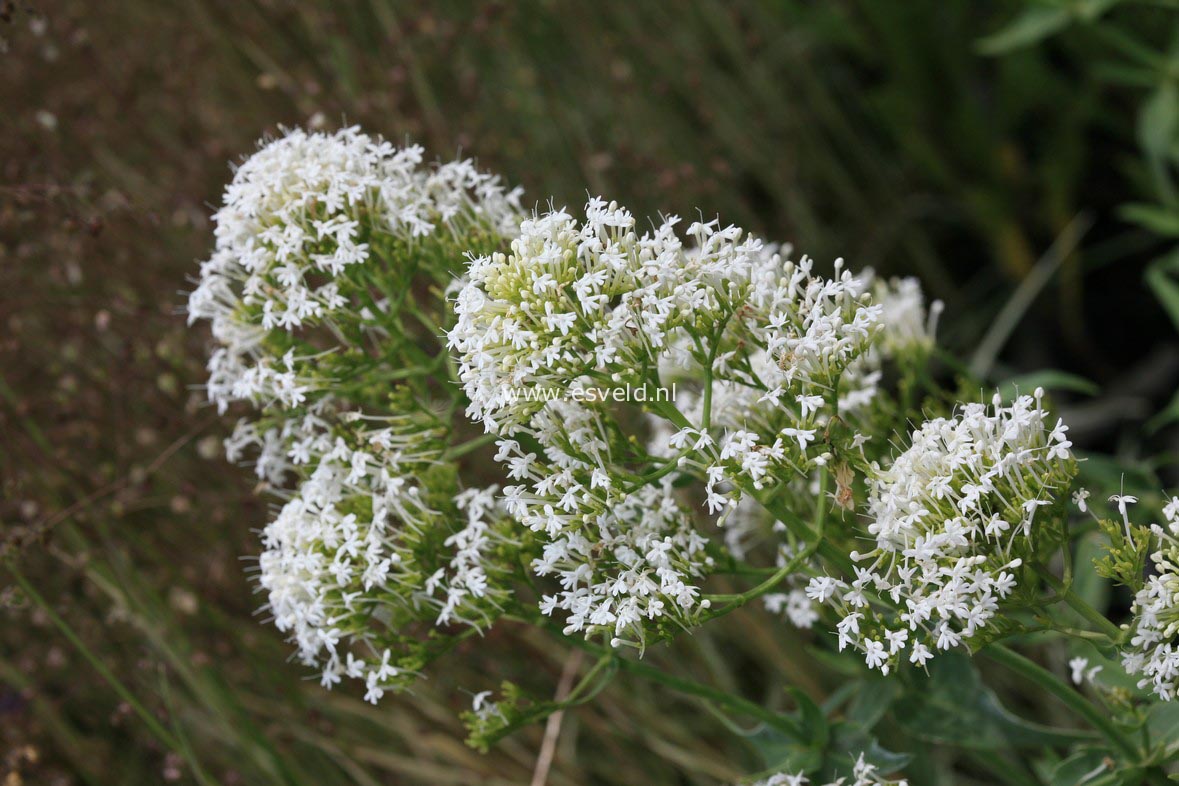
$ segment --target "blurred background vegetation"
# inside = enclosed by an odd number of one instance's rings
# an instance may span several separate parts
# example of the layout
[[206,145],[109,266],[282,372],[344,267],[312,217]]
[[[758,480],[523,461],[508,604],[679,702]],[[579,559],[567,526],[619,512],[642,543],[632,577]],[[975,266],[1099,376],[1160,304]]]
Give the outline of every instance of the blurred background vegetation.
[[[820,259],[920,277],[928,295],[947,302],[940,337],[948,352],[990,383],[1051,381],[1080,447],[1129,463],[1148,487],[1165,481],[1169,453],[1179,367],[1179,286],[1170,252],[1179,228],[1172,177],[1179,109],[1176,3],[1090,0],[1036,4],[956,0],[712,2],[302,2],[279,0],[0,2],[0,552],[0,783],[37,784],[187,783],[380,784],[529,783],[544,730],[531,728],[484,757],[464,747],[455,714],[470,698],[456,689],[523,675],[550,692],[569,658],[519,631],[502,629],[456,653],[413,695],[371,708],[350,692],[326,693],[290,663],[278,633],[259,622],[246,570],[268,510],[246,474],[220,458],[227,422],[202,403],[205,334],[185,328],[182,293],[211,242],[210,213],[234,161],[281,124],[332,127],[351,122],[396,140],[418,140],[439,158],[461,153],[525,186],[530,201],[578,208],[588,193],[617,199],[642,214],[718,215]],[[548,783],[717,783],[760,769],[759,750],[703,708],[622,678],[594,702],[566,717]],[[778,707],[789,703],[788,685],[824,700],[845,678],[816,671],[808,640],[751,608],[650,657]],[[1029,784],[1047,781],[1009,750],[985,754],[932,743],[913,766],[915,783],[992,783],[989,769],[1008,768]],[[1012,704],[1039,721],[1059,721],[1060,707],[1029,705],[1011,685]]]

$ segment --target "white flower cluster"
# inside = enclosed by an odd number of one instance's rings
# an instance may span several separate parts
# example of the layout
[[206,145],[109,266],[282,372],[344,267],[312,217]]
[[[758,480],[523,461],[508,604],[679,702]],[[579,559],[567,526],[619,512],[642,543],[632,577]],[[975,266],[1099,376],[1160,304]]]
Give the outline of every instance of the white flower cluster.
[[[648,383],[662,360],[693,344],[698,364],[710,353],[721,378],[730,374],[775,400],[793,383],[824,385],[869,344],[881,309],[868,303],[860,281],[844,271],[831,280],[811,275],[811,261],[785,262],[774,248],[732,226],[719,228],[716,222],[691,224],[687,232],[692,242],[686,244],[674,231],[680,219],[671,216],[651,232],[637,235],[634,215],[616,204],[594,199],[587,204],[584,223],[561,210],[524,221],[510,251],[475,259],[456,303],[458,320],[449,338],[461,361],[460,375],[471,403],[469,413],[495,431],[508,432],[541,406],[515,393],[522,388],[565,388],[587,374],[595,381]],[[759,381],[744,357],[760,349],[770,359],[759,364],[769,378]],[[735,344],[728,353],[706,352],[702,342],[719,343],[725,335]],[[740,337],[749,343],[742,352],[735,345]]]
[[240,419],[230,437],[225,440],[226,457],[231,462],[252,461],[258,478],[276,488],[282,487],[292,473],[309,464],[313,455],[326,453],[331,447],[331,425],[334,415],[330,412],[327,398],[313,403],[300,414],[282,418]]
[[294,130],[260,148],[238,168],[215,217],[216,246],[211,258],[202,264],[199,281],[188,302],[189,321],[208,319],[219,346],[209,361],[208,395],[222,411],[233,400],[299,406],[321,380],[302,371],[331,346],[314,346],[305,332],[312,325],[328,324],[342,340],[359,341],[337,323],[354,322],[357,330],[377,330],[377,312],[389,308],[389,292],[373,297],[369,280],[355,271],[375,256],[389,262],[409,264],[411,256],[399,257],[392,245],[408,248],[430,235],[479,229],[501,234],[513,230],[519,216],[518,191],[507,193],[497,178],[481,172],[469,161],[456,161],[435,167],[424,165],[422,147],[398,147],[349,127],[331,134]]
[[1138,687],[1148,688],[1165,701],[1173,700],[1179,692],[1179,497],[1173,497],[1164,508],[1167,528],[1155,525],[1150,529],[1161,545],[1150,557],[1155,569],[1137,593],[1132,607],[1133,619],[1129,626],[1131,636],[1128,647],[1122,653],[1123,666],[1130,674],[1143,675]]
[[[752,523],[751,517],[730,518],[743,497],[735,490],[742,480],[757,490],[769,479],[778,482],[791,478],[804,481],[821,460],[822,449],[815,437],[837,411],[844,419],[875,399],[884,361],[914,350],[929,350],[936,319],[927,316],[919,285],[912,279],[879,280],[868,270],[858,279],[836,265],[836,280],[811,276],[809,260],[804,259],[792,273],[808,276],[806,286],[795,285],[793,290],[810,293],[794,302],[800,324],[786,333],[765,327],[789,308],[750,319],[745,327],[755,340],[716,355],[711,365],[711,423],[714,435],[683,428],[678,434],[656,419],[650,450],[659,455],[674,454],[688,444],[713,456],[707,468],[708,507],[725,522]],[[703,371],[684,340],[679,340],[662,360],[664,380],[700,380]],[[687,388],[676,401],[681,411],[693,422],[703,422],[704,393]],[[768,347],[786,340],[787,346],[777,352],[757,347],[760,340]],[[833,386],[840,392],[835,408],[826,396]],[[714,436],[721,442],[720,450],[712,449]],[[930,312],[934,315],[941,306],[936,302]]]
[[[822,786],[907,786],[908,781],[903,779],[899,780],[889,779],[882,774],[877,766],[866,761],[862,753],[854,764],[851,778],[841,777]],[[783,773],[778,773],[756,782],[751,786],[818,786],[802,773],[791,774]]]
[[674,497],[669,478],[658,484],[636,483],[618,476],[612,452],[619,446],[619,437],[599,412],[574,402],[554,401],[534,416],[528,429],[521,431],[544,446],[544,456],[525,450],[516,439],[501,439],[496,459],[507,463],[509,478],[523,483],[504,488],[506,510],[521,524],[544,536],[543,552],[531,565],[537,576],[556,576],[562,589],[542,598],[541,609],[548,616],[559,610],[565,612],[565,633],[602,631],[617,646],[625,642],[643,644],[645,622],[667,619],[687,622],[708,603],[700,601],[696,582],[712,563],[705,550],[708,541],[691,527],[687,514]]
[[[840,647],[853,646],[862,652],[869,666],[886,672],[907,648],[910,661],[922,665],[937,651],[957,647],[985,627],[1017,585],[1018,567],[1035,552],[1038,518],[1054,515],[1039,509],[1053,504],[1054,494],[1067,488],[1075,469],[1064,424],[1050,426],[1037,389],[1035,396],[1021,396],[1005,407],[997,395],[989,408],[981,404],[967,404],[956,417],[931,419],[913,433],[910,447],[872,481],[868,500],[869,532],[876,538],[876,548],[869,554],[851,554],[853,560],[865,564],[849,582],[827,576],[811,579],[807,593],[816,600],[836,603],[843,616],[837,627]],[[884,608],[889,602],[899,609],[894,613]]]
[[[509,252],[475,258],[456,301],[457,321],[448,338],[460,359],[460,377],[471,403],[467,413],[506,438],[526,434],[544,450],[539,456],[510,439],[501,444],[500,460],[509,462],[511,477],[531,480],[531,487],[510,487],[509,509],[533,530],[546,533],[545,554],[534,566],[541,575],[558,574],[566,591],[545,599],[544,611],[566,610],[571,631],[613,628],[613,638],[643,638],[637,621],[667,615],[687,620],[698,606],[695,580],[705,568],[704,539],[692,530],[673,496],[666,472],[649,485],[624,467],[641,462],[606,408],[560,400],[560,396],[528,396],[527,391],[565,391],[585,385],[661,387],[661,368],[708,369],[716,395],[689,397],[687,413],[701,425],[664,433],[650,455],[685,462],[707,474],[710,512],[723,513],[740,501],[742,488],[761,489],[777,475],[805,473],[824,398],[846,367],[867,351],[879,326],[881,307],[873,304],[863,282],[837,264],[834,279],[813,275],[811,260],[785,261],[775,249],[731,226],[697,222],[680,239],[675,216],[640,235],[633,214],[613,203],[592,199],[582,223],[560,210],[523,221]],[[715,423],[728,427],[726,435],[713,434]]]
[[432,319],[445,310],[445,301],[412,304],[420,329],[400,315],[402,301],[424,286],[448,284],[467,250],[499,247],[520,222],[519,195],[466,160],[429,166],[419,146],[399,147],[349,127],[333,133],[290,132],[264,145],[238,168],[215,217],[216,245],[188,302],[189,321],[209,320],[217,346],[209,362],[208,396],[222,411],[239,399],[256,406],[225,444],[232,462],[254,454],[256,474],[276,490],[296,480],[297,487],[264,532],[258,579],[278,628],[291,635],[303,663],[319,666],[325,686],[347,677],[365,682],[369,701],[409,682],[443,639],[424,635],[431,626],[487,626],[507,591],[489,572],[494,553],[507,543],[495,488],[460,492],[454,467],[441,460],[448,429],[415,393],[398,392],[396,383],[412,360],[428,372],[433,366],[421,347],[437,339]]
[[881,307],[882,330],[878,346],[885,356],[896,356],[916,347],[930,349],[935,341],[938,319],[944,307],[940,300],[934,300],[926,311],[924,295],[919,281],[913,277],[903,278],[879,279],[868,269],[859,274],[868,281],[875,300]]
[[319,439],[311,449],[312,472],[264,531],[258,578],[277,628],[289,634],[304,665],[320,667],[325,687],[346,676],[364,681],[371,701],[415,676],[404,664],[418,659],[408,628],[415,623],[484,625],[504,591],[489,584],[485,557],[501,537],[493,531],[496,488],[462,492],[455,500],[459,511],[465,512],[466,524],[455,531],[444,522],[453,512],[434,509],[431,473],[439,471],[440,437],[407,420],[392,418],[385,427]]
[[[842,262],[835,263],[838,281],[832,282],[810,274],[811,262],[804,258],[797,268],[811,276],[804,291],[828,293],[819,308],[803,299],[796,304],[808,333],[820,333],[819,324],[844,337],[844,341],[829,342],[824,352],[818,339],[809,343],[804,356],[824,355],[824,365],[840,372],[819,380],[805,379],[819,384],[801,385],[783,400],[782,391],[800,371],[758,344],[782,337],[766,329],[771,316],[746,306],[746,328],[759,340],[732,346],[713,357],[712,424],[730,429],[749,428],[764,433],[787,408],[803,419],[815,413],[821,422],[829,416],[823,394],[837,379],[839,392],[838,411],[842,417],[863,408],[876,397],[884,362],[911,353],[923,353],[932,348],[941,301],[934,301],[927,311],[919,283],[914,279],[880,279],[869,268],[854,276],[842,270]],[[682,382],[700,379],[702,370],[689,336],[680,334],[659,359],[662,380]],[[698,423],[702,412],[702,393],[687,388],[676,402],[680,409]],[[852,307],[844,311],[851,322],[839,327],[834,304],[840,301]],[[871,309],[866,309],[865,291],[870,295]]]

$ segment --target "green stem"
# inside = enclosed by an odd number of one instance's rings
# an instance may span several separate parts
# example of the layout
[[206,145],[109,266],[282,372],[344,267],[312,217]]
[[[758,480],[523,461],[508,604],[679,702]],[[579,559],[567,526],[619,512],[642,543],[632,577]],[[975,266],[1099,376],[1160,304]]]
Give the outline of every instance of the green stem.
[[142,705],[138,699],[85,644],[68,625],[32,586],[12,562],[7,567],[26,596],[40,608],[67,639],[114,690],[136,713],[148,728],[167,748],[182,754],[184,749],[177,739],[161,725],[159,721]]
[[802,727],[790,717],[766,708],[754,702],[693,680],[668,674],[659,669],[638,661],[617,656],[613,651],[580,638],[566,636],[546,621],[520,620],[529,624],[538,625],[555,637],[573,646],[602,658],[613,656],[619,669],[654,683],[662,685],[683,694],[706,700],[719,707],[755,718],[780,731],[795,738],[802,737]]
[[1041,567],[1037,567],[1037,571],[1043,579],[1047,583],[1055,590],[1063,601],[1084,618],[1095,626],[1115,644],[1121,639],[1123,632],[1118,626],[1090,605],[1076,593],[1047,570]]
[[1048,670],[1001,644],[992,644],[980,651],[992,660],[1036,683],[1055,696],[1085,719],[1132,762],[1139,761],[1139,752],[1132,742],[1124,735],[1110,719],[1078,692]]
[[693,680],[673,675],[639,661],[619,658],[620,669],[643,679],[663,686],[683,694],[705,700],[718,707],[755,718],[788,735],[797,738],[802,736],[801,726],[795,721],[787,716],[764,707],[754,702]]
[[647,402],[653,412],[667,420],[680,429],[689,428],[693,428],[691,422],[670,402],[654,400]]
[[721,324],[717,330],[712,342],[703,371],[704,375],[702,409],[701,431],[707,432],[711,425],[711,417],[713,386],[713,366],[725,328],[732,314],[730,313]]
[[796,739],[803,736],[802,728],[797,722],[787,716],[764,707],[754,702],[695,681],[669,674],[639,661],[620,659],[620,669],[683,694],[703,699],[719,707],[756,718],[770,726]]
[[[605,653],[563,700],[557,701],[542,702],[524,713],[508,725],[488,736],[486,741],[490,746],[509,736],[519,729],[540,721],[552,715],[589,702],[608,685],[617,666],[618,657],[612,653]],[[604,669],[609,669],[609,673],[594,686],[593,682]]]
[[493,433],[487,433],[454,446],[445,451],[442,456],[443,460],[453,460],[489,444],[493,443],[501,437],[497,434]]
[[815,523],[815,530],[809,541],[808,545],[762,583],[743,593],[732,595],[723,595],[713,596],[710,600],[726,601],[726,605],[702,617],[702,623],[724,615],[746,604],[751,600],[767,593],[795,571],[820,548],[824,541],[827,506],[826,502],[829,474],[826,467],[820,469],[820,484]]
[[[796,514],[771,497],[764,498],[755,497],[761,506],[789,528],[795,536],[809,541],[813,539],[812,533],[803,520]],[[820,538],[815,552],[825,560],[838,568],[843,576],[854,576],[854,566],[849,556],[833,543]]]

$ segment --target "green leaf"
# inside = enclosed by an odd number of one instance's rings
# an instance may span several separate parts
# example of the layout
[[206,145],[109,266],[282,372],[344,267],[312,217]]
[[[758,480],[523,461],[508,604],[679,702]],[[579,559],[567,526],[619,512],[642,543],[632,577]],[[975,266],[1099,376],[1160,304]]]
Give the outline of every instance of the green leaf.
[[1101,577],[1094,569],[1094,564],[1104,553],[1109,544],[1102,535],[1096,532],[1088,532],[1078,540],[1073,569],[1073,578],[1072,589],[1082,600],[1095,609],[1104,613],[1108,606],[1110,591],[1109,581]]
[[1027,394],[1039,387],[1050,390],[1075,392],[1091,396],[1100,394],[1100,387],[1093,382],[1075,374],[1058,370],[1047,369],[1009,378],[998,386],[998,390],[1005,401],[1010,401],[1020,394]]
[[1070,23],[1070,14],[1066,8],[1039,5],[1026,8],[1018,17],[1001,30],[980,40],[977,47],[981,53],[992,56],[1006,54],[1014,50],[1032,45],[1065,28]]
[[846,713],[846,719],[869,731],[877,724],[902,692],[901,685],[894,679],[876,679],[865,683],[861,690],[857,692]]
[[1150,708],[1147,717],[1146,725],[1152,744],[1159,744],[1162,750],[1162,758],[1169,758],[1179,752],[1179,704],[1173,701],[1156,704]]
[[1168,81],[1162,84],[1144,105],[1139,115],[1138,132],[1140,144],[1148,155],[1156,159],[1163,159],[1169,152],[1179,129],[1179,90],[1173,82]]
[[1122,205],[1118,210],[1118,215],[1125,221],[1134,223],[1159,235],[1174,237],[1179,237],[1179,211],[1157,205],[1136,203]]
[[1174,252],[1169,255],[1158,259],[1151,263],[1145,272],[1145,280],[1148,286],[1167,312],[1174,325],[1179,329],[1179,283],[1171,275],[1179,266],[1179,252]]
[[1078,17],[1085,22],[1091,22],[1096,20],[1107,11],[1122,2],[1122,0],[1080,0],[1074,4],[1074,9]]
[[767,772],[804,772],[817,782],[826,782],[851,775],[855,762],[862,753],[866,761],[876,765],[884,773],[893,773],[906,766],[911,758],[909,754],[886,750],[868,730],[856,723],[840,720],[829,724],[829,733],[823,744],[794,738],[774,729],[763,729],[748,738],[761,757]]
[[1166,407],[1147,421],[1144,426],[1145,430],[1148,434],[1153,434],[1162,428],[1179,420],[1179,392],[1177,392]]
[[891,774],[907,766],[912,758],[909,754],[887,750],[863,727],[858,724],[845,722],[838,722],[832,726],[832,741],[827,759],[827,767],[822,774],[831,779],[851,775],[852,766],[861,753],[866,761],[877,766],[882,774]]
[[761,757],[767,771],[800,772],[813,773],[820,769],[823,763],[823,751],[806,741],[791,737],[774,728],[766,727],[747,738]]
[[1077,752],[1060,762],[1052,771],[1049,777],[1049,786],[1089,786],[1099,778],[1109,773],[1109,768],[1106,764],[1106,753],[1099,749],[1086,749]]
[[[847,719],[831,721],[810,697],[797,688],[786,688],[798,706],[799,732],[798,736],[785,733],[778,729],[764,728],[747,737],[759,753],[768,772],[803,772],[823,782],[851,775],[854,763],[861,754],[885,773],[891,773],[905,766],[910,759],[908,754],[892,752],[882,747],[864,724]],[[892,681],[872,680],[856,693],[848,713],[873,724],[878,721],[900,690]]]
[[970,658],[962,653],[949,652],[940,654],[928,664],[928,677],[923,675],[913,678],[905,694],[895,705],[894,713],[899,725],[915,737],[929,741],[985,750],[1067,744],[1091,738],[1090,734],[1055,729],[1021,719],[1003,707],[994,693],[983,684]]
[[789,687],[785,689],[797,704],[804,734],[814,747],[821,749],[825,747],[830,737],[829,725],[822,711],[806,693],[796,687]]

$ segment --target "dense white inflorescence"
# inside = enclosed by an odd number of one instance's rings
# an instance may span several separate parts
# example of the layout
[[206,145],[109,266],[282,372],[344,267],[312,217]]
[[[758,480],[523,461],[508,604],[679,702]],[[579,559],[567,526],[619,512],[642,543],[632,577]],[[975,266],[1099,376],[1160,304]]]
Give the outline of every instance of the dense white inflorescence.
[[507,192],[497,178],[479,171],[469,160],[433,166],[424,164],[422,147],[399,147],[350,127],[333,133],[309,133],[297,129],[267,143],[238,167],[214,218],[216,243],[212,257],[202,264],[199,281],[188,302],[189,321],[209,320],[218,345],[209,362],[208,396],[222,411],[234,400],[294,407],[332,380],[317,378],[306,369],[329,347],[312,345],[301,333],[317,325],[328,325],[340,340],[359,341],[338,323],[382,334],[378,311],[389,308],[389,293],[373,297],[363,273],[354,272],[376,257],[388,263],[391,243],[411,247],[429,236],[484,231],[509,233],[519,220],[519,191]]
[[[347,677],[365,681],[369,701],[406,684],[431,654],[425,631],[432,626],[486,627],[507,590],[489,575],[490,553],[506,542],[494,525],[503,519],[496,488],[461,491],[453,468],[442,459],[448,428],[416,395],[392,395],[406,360],[391,350],[411,344],[419,357],[422,336],[403,327],[402,303],[419,281],[441,287],[450,281],[468,249],[498,246],[520,221],[519,195],[466,161],[426,165],[420,146],[398,147],[349,127],[333,133],[290,132],[264,144],[238,168],[215,217],[217,245],[188,301],[189,321],[209,320],[217,346],[209,363],[208,398],[223,411],[235,400],[253,404],[256,412],[240,422],[225,446],[233,462],[253,455],[258,476],[277,490],[297,480],[297,487],[264,532],[258,579],[278,628],[291,635],[303,663],[319,666],[325,686]],[[416,300],[412,311],[434,336],[429,304]],[[433,308],[436,319],[446,306],[440,294]]]
[[[870,426],[859,421],[871,413],[885,362],[906,358],[921,363],[931,348],[941,302],[934,302],[927,311],[920,287],[914,279],[880,279],[867,269],[854,278],[841,274],[848,287],[845,296],[866,290],[880,309],[879,323],[866,347],[857,347],[850,359],[845,355],[841,374],[833,375],[839,392],[835,407],[830,402],[830,378],[817,385],[797,385],[791,401],[790,396],[768,396],[763,381],[776,380],[782,385],[786,372],[768,351],[749,343],[742,353],[743,374],[728,367],[738,351],[719,352],[711,386],[711,431],[708,437],[691,429],[678,430],[658,417],[650,417],[653,433],[648,450],[657,455],[672,456],[689,444],[707,457],[701,466],[706,476],[707,503],[723,526],[726,547],[735,558],[744,560],[751,545],[770,542],[777,550],[776,565],[783,568],[792,556],[791,546],[781,542],[787,529],[742,490],[758,490],[769,484],[785,485],[795,501],[813,500],[819,493],[814,470],[825,461],[827,447],[819,437],[835,413],[853,429]],[[670,345],[668,353],[660,357],[662,378],[684,384],[675,403],[691,422],[702,423],[705,401],[702,390],[691,385],[703,375],[686,335]],[[819,619],[819,603],[807,595],[802,571],[784,581],[783,589],[764,596],[766,608],[798,627],[809,628]],[[868,436],[858,433],[848,447],[860,451]],[[719,451],[712,447],[713,440],[722,443]],[[777,435],[771,444],[764,435]],[[850,505],[850,497],[837,504]]]
[[[852,554],[856,575],[850,582],[827,576],[811,579],[807,593],[816,600],[835,604],[843,616],[837,627],[840,648],[851,646],[862,652],[869,666],[887,671],[907,650],[909,661],[922,665],[937,651],[958,647],[985,627],[1017,585],[1018,568],[1033,552],[1040,517],[1054,515],[1041,509],[1053,504],[1054,496],[1066,488],[1076,470],[1064,424],[1052,426],[1041,404],[1041,390],[1034,396],[1020,396],[1007,407],[996,396],[991,406],[967,404],[956,417],[931,419],[913,433],[910,447],[872,480],[868,499],[869,533],[876,538],[876,548],[868,554]],[[885,613],[874,597],[897,606],[896,614]]]
[[689,244],[675,234],[679,219],[672,216],[650,232],[638,234],[632,213],[596,198],[587,204],[584,223],[559,210],[524,221],[509,253],[497,253],[474,260],[456,303],[458,320],[449,337],[461,360],[460,376],[471,402],[470,413],[494,431],[509,432],[542,406],[536,399],[519,395],[523,389],[567,389],[574,380],[588,376],[597,382],[647,384],[660,359],[705,341],[747,335],[751,343],[747,350],[711,353],[721,375],[748,376],[744,354],[762,348],[772,360],[761,364],[770,400],[782,396],[788,387],[820,386],[866,348],[877,326],[880,308],[869,303],[860,280],[843,271],[833,280],[811,275],[811,261],[787,262],[770,246],[736,228],[697,222],[688,227]]
[[1129,673],[1142,676],[1138,687],[1150,689],[1163,700],[1174,700],[1179,690],[1179,497],[1173,497],[1164,508],[1167,528],[1156,525],[1151,528],[1152,534],[1158,539],[1159,547],[1150,557],[1154,570],[1137,593],[1132,607],[1133,619],[1129,626],[1131,639],[1122,654],[1123,665]]
[[[258,581],[278,629],[289,634],[304,665],[320,667],[325,687],[348,677],[365,681],[370,701],[416,676],[401,666],[401,659],[418,655],[399,646],[412,623],[485,627],[504,590],[488,580],[487,556],[503,538],[491,526],[502,513],[495,500],[497,488],[462,491],[446,509],[436,509],[430,474],[440,469],[441,437],[407,419],[390,418],[380,428],[365,429],[317,442],[310,450],[311,473],[263,532],[264,551],[259,560]],[[449,521],[456,509],[466,520],[447,536]]]
[[712,562],[705,549],[707,540],[692,528],[687,512],[676,499],[668,479],[648,485],[617,475],[612,451],[619,448],[618,436],[599,412],[574,402],[552,401],[534,417],[529,427],[518,434],[532,437],[544,447],[543,456],[524,449],[516,439],[501,439],[497,459],[506,463],[509,479],[521,483],[504,488],[506,510],[520,523],[543,536],[543,553],[531,563],[537,576],[556,576],[561,589],[542,598],[541,611],[549,616],[559,610],[565,614],[565,633],[601,631],[614,642],[644,642],[643,623],[662,618],[690,621],[702,606],[696,584]]
[[812,448],[825,397],[845,368],[866,352],[879,328],[880,306],[873,305],[863,282],[837,265],[835,279],[814,275],[810,260],[788,262],[772,247],[736,228],[695,222],[680,239],[675,216],[642,235],[632,214],[616,204],[593,198],[581,223],[562,210],[524,220],[509,252],[475,258],[455,304],[458,319],[448,338],[460,359],[459,374],[471,403],[467,412],[504,437],[527,435],[543,452],[523,448],[513,437],[501,443],[500,460],[508,463],[510,475],[530,482],[507,489],[509,510],[532,529],[545,534],[544,556],[533,565],[541,575],[558,574],[564,590],[543,600],[544,612],[566,611],[569,631],[608,630],[613,640],[644,640],[640,621],[667,616],[687,625],[699,607],[696,581],[708,569],[704,538],[693,530],[672,489],[668,470],[649,483],[626,469],[635,451],[604,406],[566,398],[570,391],[626,385],[642,391],[666,391],[660,370],[707,368],[713,391],[685,398],[687,423],[674,402],[652,403],[653,410],[674,423],[651,448],[652,454],[707,475],[708,510],[722,516],[741,501],[742,489],[761,489],[779,475],[803,474],[820,451]]

